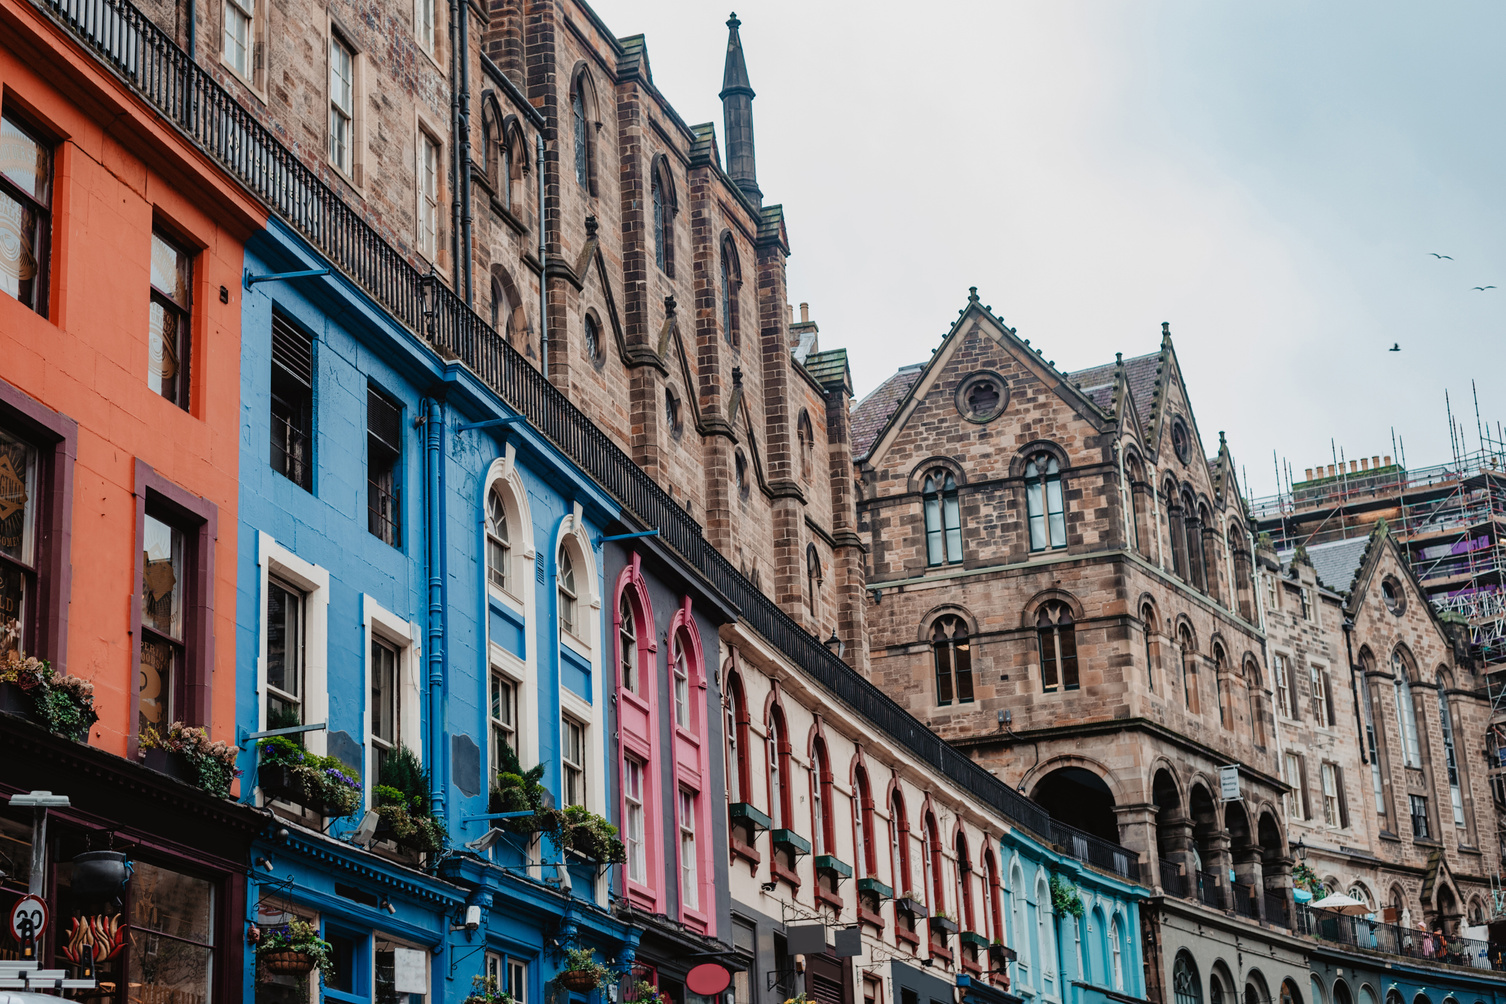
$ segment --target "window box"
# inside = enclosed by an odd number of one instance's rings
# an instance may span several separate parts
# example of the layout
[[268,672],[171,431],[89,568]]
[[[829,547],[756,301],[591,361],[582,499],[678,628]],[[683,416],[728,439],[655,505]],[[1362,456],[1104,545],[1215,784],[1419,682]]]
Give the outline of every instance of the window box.
[[20,686],[14,683],[0,683],[0,712],[23,716],[29,716],[31,712],[32,702]]
[[147,768],[164,774],[184,783],[198,785],[198,771],[188,760],[184,754],[158,748],[149,748],[144,751],[143,764]]
[[788,848],[794,856],[803,856],[811,852],[811,843],[806,839],[791,829],[777,829],[772,831],[772,841],[775,846]]
[[913,917],[921,917],[925,915],[925,906],[917,900],[907,897],[902,897],[895,902],[898,908]]
[[291,803],[308,809],[317,815],[324,816],[324,804],[317,794],[308,791],[303,779],[288,766],[279,764],[262,764],[257,771],[258,785],[267,798]]
[[815,866],[818,873],[825,873],[833,875],[838,881],[852,877],[852,867],[831,855],[817,855],[815,859]]
[[969,931],[963,931],[960,935],[961,942],[965,945],[969,945],[981,949],[988,949],[992,946],[986,937],[975,932]]
[[728,808],[729,816],[732,820],[743,823],[752,828],[755,833],[771,829],[772,821],[770,817],[750,803],[739,802],[730,804]]
[[870,894],[877,897],[881,901],[893,899],[893,889],[872,876],[857,880],[857,887],[860,892]]
[[933,931],[941,931],[948,935],[957,933],[959,929],[957,923],[944,915],[937,914],[929,918],[929,923]]
[[1006,946],[1001,942],[994,942],[988,946],[989,955],[992,962],[996,965],[1002,966],[1017,959],[1017,954],[1015,950]]

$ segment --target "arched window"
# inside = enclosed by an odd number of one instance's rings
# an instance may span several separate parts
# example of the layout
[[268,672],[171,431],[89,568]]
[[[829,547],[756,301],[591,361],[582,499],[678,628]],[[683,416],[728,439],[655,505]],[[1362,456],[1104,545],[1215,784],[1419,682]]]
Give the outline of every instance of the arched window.
[[1175,959],[1173,971],[1173,991],[1175,1004],[1201,1004],[1202,999],[1200,982],[1195,965],[1186,953],[1182,951]]
[[1042,453],[1030,458],[1025,468],[1027,507],[1031,551],[1037,551],[1066,546],[1064,503],[1059,463],[1053,455]]
[[1054,906],[1045,874],[1038,876],[1036,892],[1036,957],[1039,962],[1040,988],[1047,997],[1055,996],[1056,966],[1056,947]]
[[491,279],[491,301],[490,322],[493,329],[499,333],[506,335],[511,333],[505,330],[510,317],[512,308],[508,298],[504,284],[498,276],[494,274]]
[[1456,754],[1451,717],[1447,699],[1446,685],[1447,681],[1443,673],[1438,673],[1437,687],[1440,728],[1445,755],[1446,768],[1454,823],[1461,828],[1465,825],[1459,769]]
[[857,879],[869,878],[876,875],[875,849],[871,837],[873,829],[873,804],[866,770],[860,765],[854,769],[854,792],[851,800],[853,819],[854,849],[854,868]]
[[816,547],[812,544],[807,546],[807,590],[808,612],[813,620],[818,616],[818,595],[822,580],[820,559]]
[[950,471],[939,469],[926,474],[923,484],[923,504],[928,565],[935,566],[962,561],[962,548],[960,528],[960,515],[957,484],[954,476]]
[[1010,920],[1011,932],[1017,953],[1015,964],[1020,984],[1031,985],[1030,969],[1032,962],[1031,947],[1033,940],[1030,936],[1028,925],[1028,907],[1024,876],[1021,868],[1016,864],[1011,868],[1010,879]]
[[1265,747],[1264,719],[1261,713],[1261,686],[1259,670],[1253,660],[1247,660],[1244,667],[1244,682],[1246,690],[1247,708],[1250,721],[1252,742],[1257,746]]
[[1043,692],[1071,691],[1079,688],[1079,677],[1074,624],[1070,609],[1065,603],[1058,601],[1044,603],[1038,612],[1036,622],[1042,687]]
[[729,344],[735,347],[738,343],[736,289],[739,279],[739,272],[735,250],[729,238],[722,242],[720,263],[721,277],[721,318],[724,337]]
[[807,481],[811,478],[813,463],[813,450],[814,440],[812,426],[808,412],[802,409],[797,422],[797,436],[800,458],[802,479]]
[[988,839],[985,835],[983,855],[984,878],[987,907],[985,917],[987,926],[984,933],[991,944],[1002,944],[1005,940],[1004,924],[1002,912],[1001,893],[997,862],[993,851],[989,846]]
[[1183,521],[1183,528],[1185,535],[1185,553],[1187,557],[1187,582],[1202,591],[1207,591],[1206,567],[1204,559],[1201,528],[1200,511],[1191,497],[1184,494],[1182,505],[1184,510]]
[[891,797],[889,830],[891,878],[897,899],[914,892],[911,881],[908,846],[908,824],[902,797],[897,787]]
[[1198,697],[1197,664],[1197,655],[1193,638],[1189,629],[1183,624],[1179,633],[1182,669],[1182,679],[1186,709],[1193,714],[1200,714],[1200,703]]
[[589,182],[588,135],[583,88],[584,76],[576,80],[572,97],[572,109],[575,169],[576,182],[583,187],[587,187]]
[[1122,954],[1123,932],[1123,921],[1121,915],[1116,914],[1109,923],[1108,931],[1109,969],[1113,989],[1117,991],[1124,991],[1124,971]]
[[773,823],[772,829],[789,829],[791,820],[788,780],[789,753],[782,712],[777,706],[771,709],[767,726],[767,764],[769,783],[769,814]]
[[1407,767],[1422,768],[1422,763],[1415,711],[1406,664],[1400,650],[1393,651],[1392,662],[1394,693],[1398,725]]
[[934,814],[928,811],[924,818],[923,849],[923,866],[926,882],[927,905],[932,917],[945,912],[943,864],[938,826]]
[[652,225],[655,244],[655,264],[662,271],[667,270],[666,247],[666,210],[663,189],[658,170],[654,170],[651,176],[651,193]]
[[696,728],[692,690],[693,685],[691,669],[692,646],[684,628],[675,631],[672,655],[672,680],[674,720],[677,727],[695,732]]
[[1141,618],[1143,627],[1146,667],[1146,677],[1148,690],[1152,693],[1156,692],[1157,658],[1157,645],[1156,640],[1157,619],[1154,608],[1147,602],[1141,609]]
[[1173,573],[1185,581],[1190,582],[1186,544],[1185,522],[1187,517],[1187,512],[1173,482],[1168,480],[1163,488],[1168,532],[1171,544]]
[[1225,656],[1222,646],[1215,644],[1213,648],[1214,672],[1216,695],[1220,725],[1227,730],[1230,726],[1231,710],[1228,706],[1225,680],[1226,670],[1226,663]]
[[486,523],[488,579],[491,585],[505,591],[510,589],[510,578],[511,550],[506,507],[500,486],[494,485],[488,493]]
[[939,706],[950,706],[954,700],[958,703],[971,703],[974,699],[974,691],[967,623],[958,616],[948,615],[937,618],[933,626],[931,636],[936,683],[937,702]]
[[833,831],[832,804],[832,779],[825,744],[818,736],[814,742],[810,779],[812,822],[812,838],[815,855],[831,854],[835,844]]
[[503,206],[510,212],[513,208],[513,196],[514,160],[511,138],[504,132],[499,143],[500,169],[497,184],[498,193]]
[[965,832],[960,827],[955,842],[956,864],[955,870],[956,882],[956,903],[958,914],[957,920],[963,931],[975,931],[974,918],[972,880],[972,872]]
[[574,564],[567,548],[561,545],[558,555],[558,568],[557,572],[558,592],[559,621],[562,632],[575,636],[578,628],[577,619],[577,594]]
[[749,735],[748,719],[740,677],[729,673],[727,681],[726,720],[725,726],[726,740],[726,771],[728,798],[731,803],[751,803],[751,781],[747,762]]
[[624,589],[619,606],[618,640],[619,644],[619,669],[620,685],[624,690],[641,695],[640,687],[641,683],[639,670],[640,658],[637,630],[637,618],[629,590]]

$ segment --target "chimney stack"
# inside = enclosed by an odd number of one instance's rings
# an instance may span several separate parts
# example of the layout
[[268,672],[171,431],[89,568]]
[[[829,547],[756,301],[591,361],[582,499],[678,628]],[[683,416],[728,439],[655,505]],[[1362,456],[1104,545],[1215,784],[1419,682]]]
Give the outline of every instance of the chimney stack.
[[1392,463],[1392,459],[1390,455],[1386,455],[1384,458],[1384,466],[1389,467]]
[[809,323],[809,306],[808,302],[803,302],[799,305],[800,307],[801,323]]
[[1313,469],[1308,467],[1305,471],[1305,480],[1309,481],[1313,480]]
[[1368,471],[1370,466],[1369,458],[1362,457],[1360,460],[1360,469],[1363,471]]

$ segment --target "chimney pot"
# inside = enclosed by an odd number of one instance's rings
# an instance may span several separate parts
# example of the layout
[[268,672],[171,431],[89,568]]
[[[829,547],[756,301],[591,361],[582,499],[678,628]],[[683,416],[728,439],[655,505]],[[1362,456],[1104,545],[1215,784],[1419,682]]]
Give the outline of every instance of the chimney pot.
[[1390,467],[1392,463],[1392,459],[1390,455],[1386,455],[1384,458],[1384,466]]
[[1360,460],[1360,467],[1362,471],[1368,471],[1370,466],[1369,458],[1362,457]]
[[[1382,466],[1381,462],[1381,458],[1378,454],[1371,457],[1371,464],[1373,468],[1378,468]],[[1389,456],[1386,461],[1389,465]]]
[[1336,476],[1336,465],[1332,464],[1328,464],[1326,468],[1328,477],[1332,477]]
[[808,302],[803,302],[798,306],[800,307],[801,323],[809,323],[809,306]]
[[1309,481],[1313,480],[1313,469],[1308,467],[1305,471],[1305,480]]
[[788,304],[789,323],[794,325],[794,313],[795,309],[793,304]]
[[1354,460],[1349,460],[1350,469],[1350,473],[1357,473],[1358,469],[1358,463]]

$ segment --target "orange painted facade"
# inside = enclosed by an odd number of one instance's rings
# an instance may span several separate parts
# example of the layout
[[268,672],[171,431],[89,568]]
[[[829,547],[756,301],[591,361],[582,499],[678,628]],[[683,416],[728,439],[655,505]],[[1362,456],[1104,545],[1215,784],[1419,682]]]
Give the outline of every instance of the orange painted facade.
[[[45,625],[35,631],[32,647],[65,673],[93,681],[98,720],[89,742],[117,755],[135,754],[142,686],[148,679],[140,667],[143,518],[153,504],[209,514],[198,549],[203,584],[184,598],[184,623],[198,616],[197,638],[179,658],[199,660],[197,687],[172,706],[172,717],[209,726],[214,738],[234,742],[234,634],[240,383],[240,299],[244,240],[265,223],[265,212],[32,6],[16,0],[0,0],[0,86],[6,118],[22,122],[52,146],[51,236],[45,317],[10,295],[0,295],[0,392],[9,388],[13,416],[18,392],[77,425],[71,485],[61,500],[71,521],[55,582],[37,582],[37,589],[62,588],[49,617],[67,619],[48,652]],[[153,228],[186,248],[191,264],[187,410],[153,390],[150,342]]]

